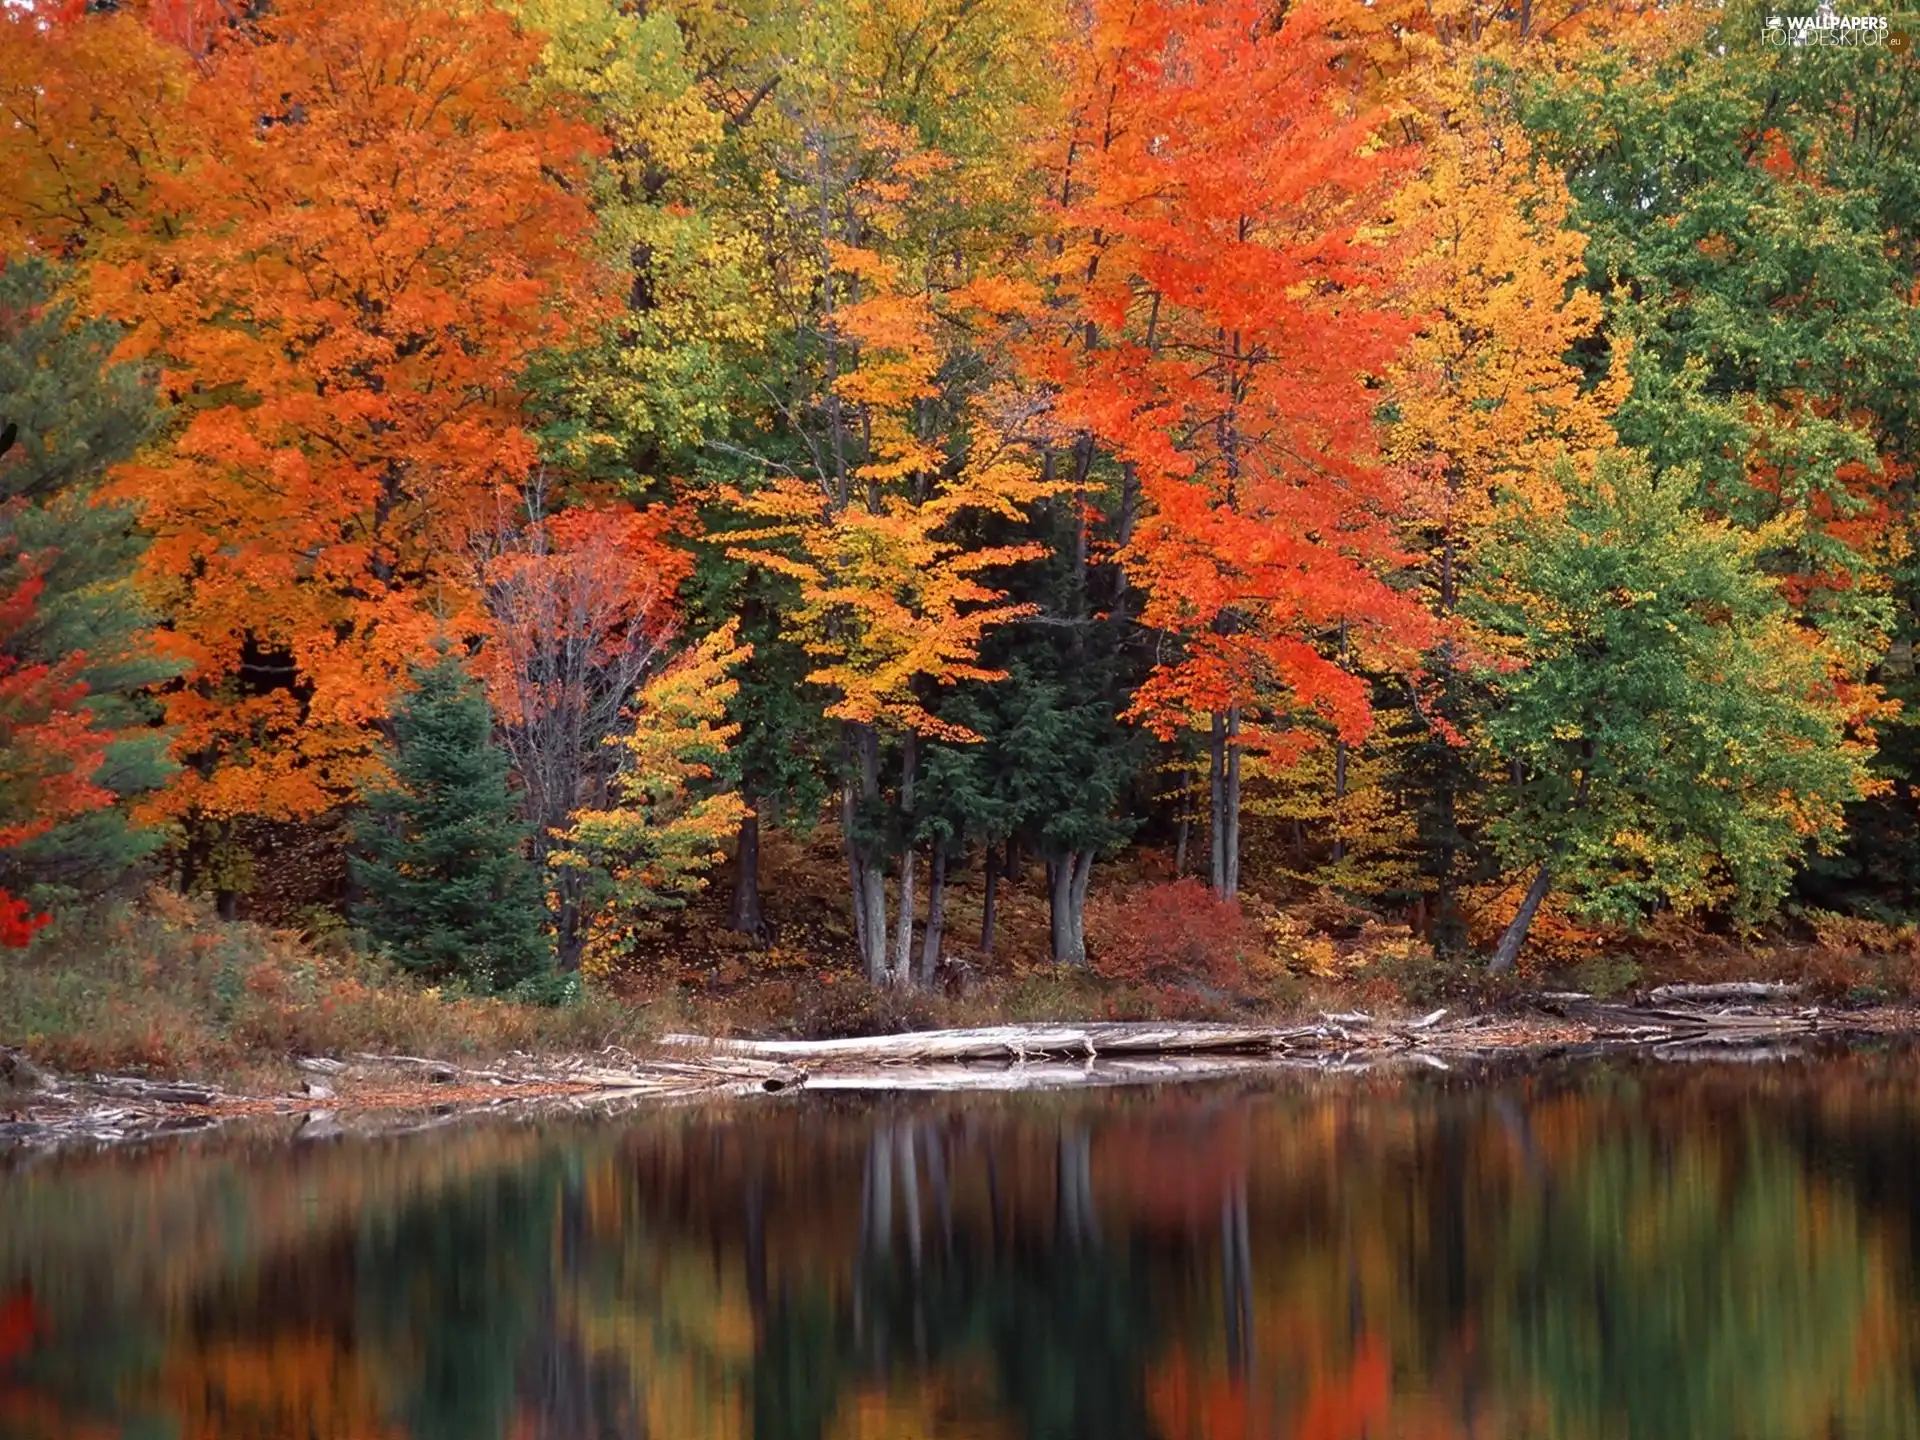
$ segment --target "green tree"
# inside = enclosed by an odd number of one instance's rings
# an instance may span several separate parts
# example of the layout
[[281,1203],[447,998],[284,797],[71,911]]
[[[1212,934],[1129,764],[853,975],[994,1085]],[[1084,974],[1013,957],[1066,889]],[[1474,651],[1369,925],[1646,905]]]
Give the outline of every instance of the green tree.
[[483,692],[451,653],[414,672],[415,687],[396,708],[390,764],[394,782],[371,795],[351,868],[363,895],[355,916],[373,941],[410,971],[436,979],[460,977],[480,991],[498,991],[532,979],[552,963],[538,876],[525,854],[527,836],[508,785],[508,760],[493,738],[493,717]]
[[1760,556],[1781,540],[1775,525],[1750,533],[1704,515],[1692,505],[1695,477],[1684,472],[1659,475],[1636,458],[1609,453],[1586,478],[1563,466],[1564,508],[1554,514],[1516,503],[1501,516],[1469,604],[1474,619],[1513,645],[1518,668],[1495,675],[1486,734],[1514,779],[1496,794],[1492,838],[1510,869],[1532,871],[1533,881],[1492,962],[1497,971],[1512,966],[1540,903],[1557,888],[1580,914],[1612,923],[1633,923],[1658,905],[1687,911],[1727,905],[1743,921],[1758,919],[1779,901],[1808,845],[1831,847],[1841,832],[1841,807],[1860,796],[1867,781],[1863,747],[1849,741],[1832,677],[1837,657],[1815,632],[1795,622],[1780,585],[1761,570]]
[[122,879],[166,842],[165,830],[144,825],[132,813],[139,799],[162,786],[174,770],[150,691],[180,669],[155,647],[155,619],[136,586],[135,571],[147,543],[133,506],[102,495],[108,469],[132,454],[154,425],[155,406],[150,384],[135,366],[110,362],[119,331],[108,323],[77,323],[54,268],[37,259],[16,259],[0,267],[0,427],[11,427],[15,440],[0,459],[0,530],[15,552],[35,557],[43,588],[17,642],[20,661],[53,665],[77,654],[93,728],[114,736],[92,780],[121,802],[65,821],[5,853],[0,884],[46,903],[61,895],[97,894]]
[[[1883,46],[1767,45],[1761,32],[1769,7],[1743,0],[1717,11],[1698,40],[1651,64],[1603,51],[1524,92],[1521,117],[1541,156],[1565,171],[1592,285],[1607,297],[1607,333],[1631,339],[1632,391],[1613,418],[1622,443],[1644,451],[1658,469],[1690,468],[1706,508],[1752,528],[1782,514],[1803,518],[1764,559],[1799,614],[1817,624],[1863,677],[1911,710],[1920,690],[1911,656],[1920,633],[1920,568],[1913,559],[1915,434],[1920,434],[1920,158],[1911,142],[1920,107],[1911,58]],[[1878,731],[1877,771],[1891,783],[1849,808],[1847,845],[1809,864],[1797,889],[1823,902],[1920,907],[1919,732],[1906,718],[1874,715],[1875,689],[1863,685],[1856,700]],[[1596,341],[1581,348],[1593,374],[1605,369],[1616,351]]]

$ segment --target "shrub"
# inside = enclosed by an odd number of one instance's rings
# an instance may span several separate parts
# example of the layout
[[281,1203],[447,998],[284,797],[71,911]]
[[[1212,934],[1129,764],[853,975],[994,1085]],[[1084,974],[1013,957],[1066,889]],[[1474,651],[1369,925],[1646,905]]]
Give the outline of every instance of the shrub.
[[1190,878],[1144,886],[1117,897],[1093,897],[1087,904],[1086,925],[1092,967],[1104,978],[1131,983],[1190,984],[1196,980],[1220,988],[1234,988],[1244,981],[1246,963],[1264,952],[1261,931],[1235,901],[1216,898],[1201,880]]

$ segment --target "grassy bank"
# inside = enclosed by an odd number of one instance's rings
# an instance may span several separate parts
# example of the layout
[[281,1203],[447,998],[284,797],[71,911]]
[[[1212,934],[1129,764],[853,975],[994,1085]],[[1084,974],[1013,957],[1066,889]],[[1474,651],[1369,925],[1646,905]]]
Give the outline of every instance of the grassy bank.
[[453,994],[422,985],[342,945],[252,923],[221,923],[206,907],[157,890],[140,900],[62,917],[27,949],[0,956],[0,1044],[19,1046],[40,1062],[65,1071],[120,1070],[183,1077],[233,1077],[281,1067],[293,1056],[380,1052],[452,1058],[500,1055],[515,1050],[548,1053],[643,1043],[658,1015],[592,990],[572,1005],[542,1006]]
[[1751,979],[1795,981],[1810,1001],[1833,1007],[1910,1002],[1920,973],[1920,936],[1906,928],[1811,917],[1797,934],[1750,946],[1680,930],[1625,942],[1572,935],[1532,959],[1520,975],[1495,982],[1470,963],[1441,964],[1402,930],[1348,925],[1329,908],[1251,906],[1229,932],[1138,900],[1111,917],[1105,960],[1089,970],[1052,968],[1029,943],[991,965],[977,964],[936,994],[874,989],[834,950],[754,943],[728,933],[698,907],[682,916],[647,961],[592,984],[567,1005],[533,1005],[427,986],[353,950],[343,932],[220,922],[207,907],[158,889],[140,899],[64,916],[28,949],[0,955],[0,1045],[19,1046],[40,1063],[65,1072],[110,1071],[260,1084],[284,1079],[294,1056],[372,1052],[459,1059],[590,1052],[612,1045],[643,1051],[663,1031],[824,1037],[1012,1021],[1164,1019],[1280,1022],[1326,1010],[1500,1009],[1541,990],[1578,989],[1611,999],[1667,982]]

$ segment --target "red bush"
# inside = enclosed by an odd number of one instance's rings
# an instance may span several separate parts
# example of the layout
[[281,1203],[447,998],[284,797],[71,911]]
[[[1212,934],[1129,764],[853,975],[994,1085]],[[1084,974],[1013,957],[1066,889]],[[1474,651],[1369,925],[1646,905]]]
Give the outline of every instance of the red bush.
[[1200,879],[1188,878],[1140,887],[1118,897],[1092,897],[1087,904],[1086,927],[1091,965],[1103,977],[1119,981],[1176,984],[1198,980],[1226,989],[1244,980],[1244,963],[1262,944],[1258,927],[1243,914],[1237,901],[1217,898]]
[[47,924],[51,917],[33,913],[26,902],[0,888],[0,948],[23,948],[29,944],[35,932]]

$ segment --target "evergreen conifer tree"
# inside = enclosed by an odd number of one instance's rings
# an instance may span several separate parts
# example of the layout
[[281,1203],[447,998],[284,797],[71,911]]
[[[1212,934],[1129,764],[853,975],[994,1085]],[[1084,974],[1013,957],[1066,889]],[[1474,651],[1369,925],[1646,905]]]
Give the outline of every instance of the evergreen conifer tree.
[[[151,691],[179,671],[153,644],[154,617],[136,585],[136,569],[147,543],[132,506],[104,499],[100,491],[109,467],[129,457],[150,431],[156,411],[150,385],[134,366],[109,361],[119,333],[110,323],[75,323],[71,305],[59,300],[59,271],[40,260],[15,258],[0,266],[0,431],[11,430],[15,439],[0,458],[0,540],[9,554],[31,556],[43,585],[31,619],[18,638],[20,661],[56,665],[78,652],[85,658],[78,672],[95,728],[114,735],[94,780],[126,803],[163,786],[174,771]],[[8,851],[0,868],[0,884],[49,904],[56,896],[98,893],[112,886],[165,843],[165,831],[137,823],[124,803],[77,815]]]
[[414,973],[433,979],[461,978],[480,991],[501,991],[536,978],[551,964],[539,878],[525,854],[526,834],[508,784],[508,760],[494,740],[491,710],[483,693],[456,657],[447,653],[415,673],[415,687],[395,709],[392,784],[371,795],[352,869],[363,896],[355,917],[373,942]]

